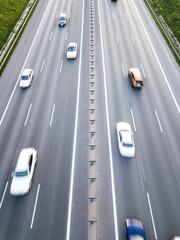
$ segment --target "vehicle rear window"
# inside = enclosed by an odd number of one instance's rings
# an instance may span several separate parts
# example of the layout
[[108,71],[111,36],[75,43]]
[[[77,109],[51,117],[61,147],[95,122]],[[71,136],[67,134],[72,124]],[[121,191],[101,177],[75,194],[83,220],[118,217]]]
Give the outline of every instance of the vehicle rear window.
[[75,51],[75,48],[74,47],[70,47],[69,46],[68,51]]
[[127,143],[123,143],[122,145],[126,147],[133,147],[133,144]]
[[141,84],[142,82],[143,81],[136,80],[136,84],[137,83]]
[[29,76],[27,75],[22,75],[22,80],[28,80],[29,78]]
[[19,172],[15,172],[15,176],[18,177],[27,176],[28,174],[28,172],[26,171],[23,171]]

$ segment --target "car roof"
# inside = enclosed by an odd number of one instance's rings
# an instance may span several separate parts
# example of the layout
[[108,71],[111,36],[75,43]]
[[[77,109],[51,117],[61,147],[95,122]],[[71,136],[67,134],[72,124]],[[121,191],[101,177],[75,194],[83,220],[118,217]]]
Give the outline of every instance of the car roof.
[[67,15],[65,13],[61,13],[59,17],[65,17]]
[[33,70],[29,69],[24,69],[22,75],[29,75],[29,72]]
[[77,44],[74,42],[70,42],[68,46],[69,47],[75,47]]
[[126,130],[122,130],[121,133],[123,138],[123,142],[126,143],[132,143],[132,139],[131,132],[130,132]]
[[145,239],[146,239],[145,234],[142,223],[140,220],[134,219],[126,219],[127,233],[130,235],[138,235],[144,238]]
[[131,131],[131,127],[129,123],[125,122],[118,122],[117,125],[117,129],[120,130],[127,130]]
[[131,73],[132,71],[134,75],[136,80],[143,80],[142,77],[141,73],[138,68],[131,68],[130,71],[131,69]]
[[27,169],[28,164],[30,156],[32,153],[32,148],[26,148],[22,149],[19,155],[16,167],[16,170],[14,171],[23,171]]

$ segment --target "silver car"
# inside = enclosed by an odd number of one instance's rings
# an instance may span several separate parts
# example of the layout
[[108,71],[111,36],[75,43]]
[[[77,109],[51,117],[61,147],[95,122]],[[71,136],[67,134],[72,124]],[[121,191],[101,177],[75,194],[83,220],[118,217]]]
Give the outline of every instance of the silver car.
[[67,15],[65,13],[61,13],[58,20],[58,25],[61,27],[66,25],[67,21]]

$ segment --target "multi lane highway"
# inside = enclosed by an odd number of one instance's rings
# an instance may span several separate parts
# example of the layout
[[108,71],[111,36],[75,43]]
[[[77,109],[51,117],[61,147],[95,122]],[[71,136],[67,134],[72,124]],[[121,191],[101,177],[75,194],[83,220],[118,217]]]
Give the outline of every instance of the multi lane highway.
[[[22,37],[0,80],[0,224],[0,240],[15,239],[67,239],[88,239],[89,231],[88,213],[89,201],[89,90],[90,52],[89,1],[81,0],[44,0],[40,0],[34,13],[24,32]],[[166,240],[175,235],[180,235],[180,217],[179,213],[180,191],[180,150],[179,146],[180,138],[179,126],[180,108],[180,92],[179,68],[151,17],[142,0],[119,0],[115,2],[98,0],[93,2],[96,91],[96,136],[97,174],[96,178],[97,194],[97,239],[125,239],[124,226],[125,218],[137,218],[142,220],[148,239]],[[19,153],[23,147],[35,147],[38,152],[38,159],[33,180],[33,185],[28,195],[21,197],[14,197],[9,194],[12,175]],[[136,150],[135,158],[130,159],[123,158],[119,152],[115,124],[120,121],[126,121],[133,127]],[[141,70],[144,80],[144,87],[140,90],[132,88],[128,76],[129,67],[136,67]],[[31,87],[27,89],[21,89],[18,84],[23,68],[33,68],[35,76]],[[73,41],[78,44],[78,55],[76,60],[67,60],[66,51],[68,43]],[[57,22],[60,12],[66,12],[68,19],[67,26],[59,28]]]

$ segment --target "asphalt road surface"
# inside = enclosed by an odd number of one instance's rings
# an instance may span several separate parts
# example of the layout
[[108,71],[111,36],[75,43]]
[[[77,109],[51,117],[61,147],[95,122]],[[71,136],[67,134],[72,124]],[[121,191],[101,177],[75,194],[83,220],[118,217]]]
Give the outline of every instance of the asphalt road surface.
[[[24,32],[0,80],[0,236],[1,240],[51,239],[56,240],[85,240],[89,238],[89,199],[89,93],[90,51],[90,20],[89,1],[83,0],[40,0],[35,11]],[[142,220],[148,239],[166,240],[175,235],[180,235],[180,216],[179,212],[180,194],[180,93],[180,70],[145,5],[143,0],[119,0],[115,2],[98,0],[93,2],[96,88],[96,157],[97,175],[96,179],[97,195],[97,232],[96,236],[98,240],[125,239],[125,218],[136,218]],[[10,187],[12,176],[19,153],[23,147],[35,147],[39,153],[31,190],[26,196],[14,197],[10,195]],[[119,153],[116,130],[116,124],[120,121],[127,121],[133,129],[136,149],[136,156],[131,159],[124,158]],[[144,80],[144,87],[140,90],[131,88],[128,72],[129,67],[138,67],[142,73]],[[31,88],[21,89],[19,85],[19,78],[24,68],[32,68],[35,74]],[[78,54],[76,60],[67,60],[66,53],[68,43],[74,41],[78,46]],[[58,17],[61,12],[66,12],[68,19],[67,26],[60,28],[57,23]]]

